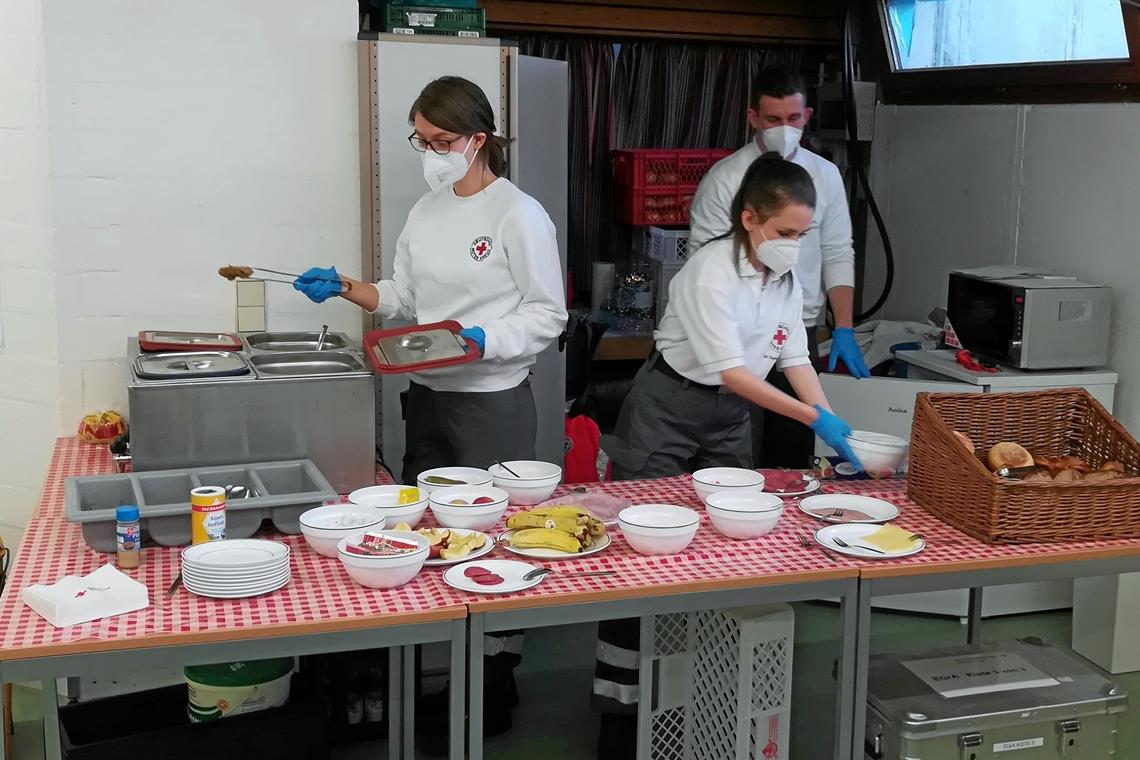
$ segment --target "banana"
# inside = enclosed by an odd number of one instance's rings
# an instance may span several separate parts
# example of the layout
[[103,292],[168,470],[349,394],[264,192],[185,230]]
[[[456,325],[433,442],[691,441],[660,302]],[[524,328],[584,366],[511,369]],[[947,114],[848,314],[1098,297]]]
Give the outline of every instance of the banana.
[[576,532],[581,526],[576,516],[542,515],[532,511],[518,513],[508,518],[507,527],[511,529],[538,528],[546,528],[571,533]]
[[553,505],[555,506],[537,507],[528,511],[535,514],[554,516],[588,516],[591,514],[580,507],[572,505]]
[[576,517],[579,523],[586,525],[588,531],[591,536],[598,538],[605,534],[605,528],[603,523],[587,510],[575,505],[555,505],[557,506],[541,507],[530,510],[528,514],[552,517]]
[[577,553],[581,551],[582,545],[581,541],[573,535],[561,531],[544,528],[530,528],[516,531],[510,538],[511,545],[520,548],[540,548],[551,549],[568,553]]

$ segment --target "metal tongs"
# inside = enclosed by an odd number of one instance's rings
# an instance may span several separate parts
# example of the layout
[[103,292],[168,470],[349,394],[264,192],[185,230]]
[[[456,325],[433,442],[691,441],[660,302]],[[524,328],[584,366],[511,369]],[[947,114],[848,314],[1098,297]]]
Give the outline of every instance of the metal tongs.
[[994,472],[999,477],[1005,479],[1021,480],[1024,476],[1036,471],[1044,469],[1041,465],[1034,465],[1014,468],[1006,467],[1000,468]]
[[[255,278],[261,281],[282,283],[292,285],[295,280],[303,276],[295,273],[294,273],[259,267],[246,267],[255,272],[264,272],[288,277],[293,279],[287,280],[261,277]],[[238,277],[234,280],[247,279],[242,277]],[[325,278],[312,278],[315,279],[327,279]],[[329,281],[333,280],[329,277]]]

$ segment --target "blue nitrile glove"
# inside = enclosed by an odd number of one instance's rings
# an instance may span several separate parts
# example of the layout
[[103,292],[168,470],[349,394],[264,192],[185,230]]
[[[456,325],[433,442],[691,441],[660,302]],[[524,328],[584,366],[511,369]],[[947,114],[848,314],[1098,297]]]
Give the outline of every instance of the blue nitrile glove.
[[486,335],[484,329],[480,327],[466,328],[460,331],[459,336],[464,339],[468,339],[475,342],[481,355],[485,352]]
[[852,431],[848,423],[817,403],[814,408],[819,412],[819,417],[810,427],[823,441],[854,466],[858,470],[862,471],[863,467],[846,440],[846,436],[850,435]]
[[832,335],[832,345],[829,357],[828,372],[834,372],[839,359],[842,359],[850,374],[857,378],[867,378],[871,376],[866,364],[861,350],[856,342],[853,328],[836,328]]
[[301,276],[295,279],[293,283],[294,288],[304,294],[312,301],[319,304],[339,294],[342,290],[342,283],[335,267],[322,268],[318,267],[313,267],[304,272]]

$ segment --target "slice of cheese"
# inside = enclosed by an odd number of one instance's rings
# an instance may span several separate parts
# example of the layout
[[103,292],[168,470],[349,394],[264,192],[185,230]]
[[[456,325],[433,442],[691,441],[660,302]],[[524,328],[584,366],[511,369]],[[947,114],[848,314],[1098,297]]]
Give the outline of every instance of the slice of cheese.
[[912,539],[913,533],[888,523],[883,525],[876,531],[862,538],[862,543],[892,554],[905,552],[914,548],[916,543]]

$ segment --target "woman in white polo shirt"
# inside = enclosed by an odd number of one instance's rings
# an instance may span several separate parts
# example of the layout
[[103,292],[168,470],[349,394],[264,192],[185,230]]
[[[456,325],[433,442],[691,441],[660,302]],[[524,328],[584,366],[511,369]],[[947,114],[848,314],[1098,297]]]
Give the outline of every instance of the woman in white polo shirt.
[[[405,412],[406,448],[402,481],[415,485],[417,473],[439,466],[487,467],[498,460],[535,459],[536,411],[528,376],[536,358],[565,328],[567,313],[555,228],[542,206],[507,180],[506,139],[496,135],[493,112],[483,90],[464,78],[447,76],[427,84],[410,109],[411,147],[423,154],[423,175],[430,189],[414,206],[399,237],[391,278],[372,285],[338,274],[334,268],[310,268],[293,285],[318,304],[337,295],[385,318],[411,320],[423,324],[452,319],[465,326],[461,334],[476,341],[482,354],[481,361],[412,374]],[[484,733],[493,736],[511,727],[510,709],[518,703],[512,670],[520,660],[522,632],[506,632],[486,637]],[[448,705],[444,693],[426,698],[419,711],[425,750],[446,748],[446,732],[438,730]]]
[[[816,373],[810,363],[802,314],[802,295],[793,271],[801,238],[810,229],[816,192],[809,174],[803,169],[771,152],[758,158],[747,171],[732,207],[732,231],[703,245],[671,282],[667,310],[655,334],[656,351],[641,370],[621,411],[614,435],[603,438],[603,448],[612,457],[615,479],[653,478],[674,475],[709,466],[752,466],[748,401],[807,424],[828,444],[855,463],[845,438],[850,426],[830,412]],[[775,365],[785,373],[797,397],[776,389],[764,379]]]
[[[851,431],[847,423],[832,414],[809,358],[800,287],[792,272],[801,238],[810,229],[816,194],[811,178],[804,169],[771,152],[758,158],[748,169],[732,206],[731,232],[700,247],[671,282],[666,312],[655,335],[656,351],[644,365],[622,407],[614,435],[603,437],[602,446],[611,457],[615,479],[655,478],[676,475],[710,466],[753,466],[748,401],[805,423],[838,452],[857,463],[843,437]],[[600,622],[592,704],[601,714],[598,760],[616,760],[635,756],[639,666],[639,624],[636,619]],[[783,371],[799,398],[793,398],[770,385],[765,378],[775,365]]]

